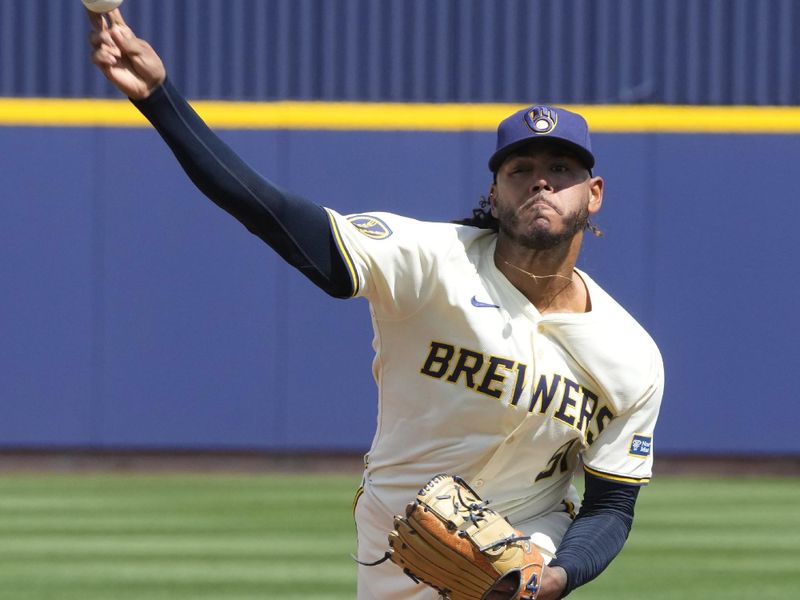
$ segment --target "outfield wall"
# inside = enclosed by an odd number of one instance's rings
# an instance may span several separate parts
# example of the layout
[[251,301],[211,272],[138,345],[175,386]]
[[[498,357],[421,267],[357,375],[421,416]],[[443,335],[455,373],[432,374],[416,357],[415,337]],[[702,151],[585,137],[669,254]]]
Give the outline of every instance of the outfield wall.
[[[368,447],[376,419],[376,397],[371,375],[371,332],[366,302],[330,300],[275,257],[271,250],[195,191],[157,135],[145,127],[0,127],[4,191],[0,209],[1,236],[0,351],[0,447],[58,447],[301,450],[362,450]],[[639,318],[661,346],[667,369],[666,396],[655,443],[660,451],[710,453],[800,453],[800,408],[791,390],[800,358],[797,342],[797,226],[800,210],[795,188],[800,139],[796,135],[708,133],[702,134],[600,132],[594,136],[598,173],[606,177],[606,200],[598,222],[606,237],[586,242],[581,264]],[[279,129],[225,129],[220,134],[253,165],[282,185],[345,213],[368,210],[395,211],[427,220],[467,216],[490,181],[485,162],[494,142],[491,131],[371,131]]]
[[[180,73],[184,90],[190,97],[258,101],[278,99],[427,102],[651,103],[705,105],[797,105],[800,101],[798,78],[800,11],[794,0],[137,0],[121,6],[127,22],[160,53],[172,73]],[[0,0],[0,96],[43,97],[116,97],[116,92],[96,73],[88,58],[86,16],[76,0]]]

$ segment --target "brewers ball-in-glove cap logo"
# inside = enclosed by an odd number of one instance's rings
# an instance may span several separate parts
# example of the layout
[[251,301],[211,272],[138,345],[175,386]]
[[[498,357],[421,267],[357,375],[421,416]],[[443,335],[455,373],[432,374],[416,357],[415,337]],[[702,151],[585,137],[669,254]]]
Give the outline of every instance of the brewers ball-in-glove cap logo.
[[549,106],[532,106],[521,110],[504,119],[498,127],[496,150],[489,160],[489,170],[496,172],[507,157],[524,146],[535,143],[550,143],[560,145],[575,154],[588,169],[592,169],[595,163],[591,148],[588,125],[582,116],[562,108]]
[[556,126],[558,121],[558,114],[548,107],[542,106],[536,106],[526,112],[524,117],[526,122],[533,132],[537,134],[546,134],[551,133]]

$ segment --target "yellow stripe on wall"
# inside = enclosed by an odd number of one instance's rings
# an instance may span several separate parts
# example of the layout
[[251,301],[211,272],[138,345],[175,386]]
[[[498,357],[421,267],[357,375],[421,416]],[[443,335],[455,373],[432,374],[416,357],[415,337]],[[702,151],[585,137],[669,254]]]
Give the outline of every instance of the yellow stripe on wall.
[[0,125],[9,126],[38,126],[71,127],[105,126],[114,127],[143,127],[147,125],[146,119],[126,100],[72,99],[26,98],[0,98]]
[[[317,102],[251,102],[198,101],[191,103],[211,127],[240,129],[385,130],[458,131],[494,131],[499,121],[523,106],[512,104],[436,104]],[[787,134],[800,132],[800,107],[709,106],[632,105],[564,105],[586,116],[594,133],[657,132],[666,133],[764,133]],[[145,127],[147,122],[128,100],[21,98],[0,98],[0,126],[107,127]]]

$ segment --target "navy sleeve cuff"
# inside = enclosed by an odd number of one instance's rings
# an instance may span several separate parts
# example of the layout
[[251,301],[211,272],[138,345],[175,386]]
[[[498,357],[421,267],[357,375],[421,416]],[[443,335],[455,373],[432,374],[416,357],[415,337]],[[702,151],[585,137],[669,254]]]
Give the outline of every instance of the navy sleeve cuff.
[[549,566],[558,566],[564,569],[567,575],[567,586],[564,597],[573,590],[597,577],[611,562],[621,550],[631,529],[634,513],[634,508],[640,487],[601,479],[587,473],[585,477],[586,484],[583,504],[575,520],[566,532],[556,553],[556,558],[552,560]]

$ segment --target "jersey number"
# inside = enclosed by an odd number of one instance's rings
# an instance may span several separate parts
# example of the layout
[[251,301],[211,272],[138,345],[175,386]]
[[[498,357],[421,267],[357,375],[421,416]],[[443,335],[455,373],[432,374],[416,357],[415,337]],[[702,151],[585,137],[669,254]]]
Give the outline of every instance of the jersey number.
[[571,469],[570,464],[573,452],[572,451],[576,444],[577,440],[573,439],[557,449],[553,456],[549,459],[547,468],[538,474],[535,479],[536,482],[552,476],[558,467],[560,475]]

